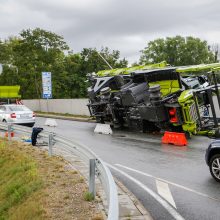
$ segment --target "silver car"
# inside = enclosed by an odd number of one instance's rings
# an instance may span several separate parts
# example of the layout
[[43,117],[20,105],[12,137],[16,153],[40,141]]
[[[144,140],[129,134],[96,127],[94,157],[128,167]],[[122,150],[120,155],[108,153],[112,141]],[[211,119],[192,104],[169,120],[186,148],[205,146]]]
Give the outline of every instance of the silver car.
[[9,123],[25,125],[30,126],[32,127],[35,123],[35,113],[25,106],[24,105],[8,104],[3,104],[5,105],[0,105],[0,121]]

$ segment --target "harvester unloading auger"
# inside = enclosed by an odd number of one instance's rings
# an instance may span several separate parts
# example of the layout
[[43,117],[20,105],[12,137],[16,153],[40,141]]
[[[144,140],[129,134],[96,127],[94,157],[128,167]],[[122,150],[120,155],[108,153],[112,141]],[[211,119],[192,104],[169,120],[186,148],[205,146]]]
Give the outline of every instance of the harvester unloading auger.
[[216,74],[220,69],[220,63],[206,64],[178,67],[169,67],[166,62],[156,64],[126,68],[100,71],[96,74],[87,74],[91,85],[88,89],[89,101],[88,105],[91,116],[95,117],[97,122],[104,123],[108,122],[114,127],[124,127],[145,132],[164,131],[184,132],[188,136],[194,134],[198,134],[219,137],[220,135],[218,121],[216,114],[216,109],[220,107],[219,85],[217,83]]

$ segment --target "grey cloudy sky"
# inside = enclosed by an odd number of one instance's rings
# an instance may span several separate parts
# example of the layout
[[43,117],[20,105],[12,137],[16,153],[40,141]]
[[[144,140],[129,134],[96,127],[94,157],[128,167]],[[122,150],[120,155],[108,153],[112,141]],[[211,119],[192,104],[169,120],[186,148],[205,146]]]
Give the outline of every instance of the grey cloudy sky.
[[81,51],[83,47],[95,47],[99,49],[103,46],[107,46],[111,49],[117,49],[121,51],[121,56],[132,62],[138,61],[140,54],[140,50],[144,48],[149,40],[154,40],[155,38],[179,35],[185,36],[189,35],[207,40],[210,44],[215,43],[220,43],[220,1],[216,0],[138,0],[45,0],[0,0],[0,38],[3,39],[13,35],[17,35],[23,29],[39,27],[56,33],[62,35],[73,51],[77,52]]

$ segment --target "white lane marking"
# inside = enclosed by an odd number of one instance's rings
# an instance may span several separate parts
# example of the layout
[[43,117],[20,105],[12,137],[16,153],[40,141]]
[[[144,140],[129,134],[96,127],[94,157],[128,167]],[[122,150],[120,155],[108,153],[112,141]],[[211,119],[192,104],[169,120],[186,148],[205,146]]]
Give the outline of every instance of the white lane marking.
[[144,190],[149,194],[159,203],[175,218],[173,219],[180,220],[184,220],[184,219],[169,203],[165,200],[155,193],[149,188],[145,185],[136,179],[129,175],[123,171],[107,163],[105,163],[107,166],[114,170],[123,175],[127,178],[132,181]]
[[192,192],[198,195],[214,200],[219,202],[220,200],[216,198],[212,197],[211,197],[208,195],[187,187],[183,186],[179,184],[174,183],[158,177],[156,177],[147,173],[145,173],[141,171],[119,164],[115,164],[116,166],[121,167],[128,170],[132,171],[145,176],[150,177],[155,179],[160,180],[164,182],[177,187],[183,189],[187,191]]
[[158,194],[166,200],[175,208],[176,208],[176,205],[171,193],[171,192],[167,183],[164,182],[156,179],[156,183]]

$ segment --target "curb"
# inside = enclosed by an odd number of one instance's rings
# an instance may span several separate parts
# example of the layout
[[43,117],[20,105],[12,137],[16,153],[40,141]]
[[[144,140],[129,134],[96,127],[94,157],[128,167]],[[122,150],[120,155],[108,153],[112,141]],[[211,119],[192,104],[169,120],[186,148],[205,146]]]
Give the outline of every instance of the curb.
[[[131,214],[130,219],[147,220],[153,220],[152,216],[150,214],[142,204],[132,192],[127,189],[123,183],[118,180],[119,179],[114,178],[115,181],[117,186],[127,195],[134,205],[138,211],[139,211],[140,215],[132,216]],[[120,198],[119,200],[119,206],[120,204]],[[119,219],[124,219],[123,217]]]
[[66,120],[74,121],[87,122],[95,123],[96,121],[94,119],[88,118],[75,117],[67,116],[54,115],[48,114],[43,114],[37,113],[36,116],[39,117],[48,118],[52,118]]

